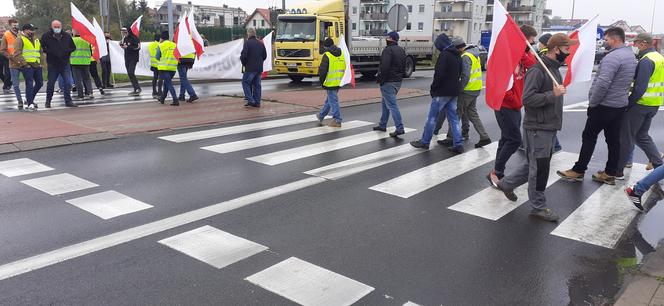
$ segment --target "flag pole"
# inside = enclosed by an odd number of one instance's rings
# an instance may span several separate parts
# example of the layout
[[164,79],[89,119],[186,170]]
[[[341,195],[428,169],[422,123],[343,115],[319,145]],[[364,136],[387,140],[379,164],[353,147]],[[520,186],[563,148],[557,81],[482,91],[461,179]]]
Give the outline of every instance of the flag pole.
[[530,44],[526,39],[526,43],[531,53],[535,54],[534,55],[547,73],[553,82],[555,86],[559,86],[560,85],[543,61],[537,52],[531,47],[530,48]]

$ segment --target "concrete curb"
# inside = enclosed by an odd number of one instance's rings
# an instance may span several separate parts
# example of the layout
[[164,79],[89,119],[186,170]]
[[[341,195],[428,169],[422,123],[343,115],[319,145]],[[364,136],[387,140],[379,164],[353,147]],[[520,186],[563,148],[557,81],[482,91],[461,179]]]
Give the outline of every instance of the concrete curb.
[[0,144],[0,154],[19,152],[54,147],[76,144],[99,141],[113,139],[117,138],[117,136],[106,132],[101,132],[99,133],[85,134],[41,139],[24,141],[4,144]]
[[664,306],[664,243],[661,243],[655,252],[647,255],[638,271],[633,274],[626,279],[625,284],[617,296],[615,306],[650,305]]

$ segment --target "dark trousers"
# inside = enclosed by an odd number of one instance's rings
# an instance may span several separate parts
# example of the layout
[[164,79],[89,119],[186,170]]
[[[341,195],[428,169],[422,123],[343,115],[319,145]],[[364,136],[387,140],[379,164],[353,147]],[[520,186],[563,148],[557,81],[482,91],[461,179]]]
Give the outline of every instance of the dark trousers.
[[84,95],[88,95],[92,94],[92,88],[89,70],[90,70],[89,65],[71,65],[77,90],[77,96],[83,99]]
[[160,73],[156,67],[152,67],[151,70],[153,71],[152,86],[152,96],[156,95],[160,97],[161,97],[163,90],[162,92],[163,84],[163,80],[160,76]]
[[105,87],[104,86],[99,76],[97,66],[97,62],[93,61],[92,63],[91,61],[89,72],[90,70],[90,74],[94,82],[97,89],[101,89]]
[[138,60],[126,60],[125,65],[127,72],[128,76],[135,91],[140,89],[140,87],[137,79],[135,73],[136,66],[138,62]]
[[649,161],[654,166],[659,168],[663,163],[659,150],[649,134],[649,131],[653,118],[657,115],[659,106],[647,106],[636,104],[628,109],[625,114],[623,119],[620,139],[621,139],[619,163],[617,167],[619,174],[631,158],[635,145],[642,149]]
[[33,104],[36,95],[43,85],[42,67],[30,67],[28,68],[21,68],[21,71],[24,77],[26,90],[26,95],[27,105]]
[[71,97],[71,87],[72,85],[68,76],[71,74],[71,65],[65,65],[61,67],[54,65],[48,65],[47,71],[48,73],[47,77],[46,102],[50,103],[54,94],[55,84],[58,80],[59,77],[61,77],[63,81],[63,93],[65,101],[65,104],[69,104],[72,102]]
[[572,170],[579,173],[584,173],[592,157],[599,133],[604,130],[605,139],[608,147],[608,158],[605,168],[605,173],[614,177],[618,171],[618,167],[620,151],[620,133],[622,122],[625,112],[625,108],[613,108],[600,105],[588,108],[587,113],[587,121],[582,136],[582,145],[579,158]]
[[3,87],[2,88],[3,90],[7,90],[11,88],[12,87],[11,74],[9,67],[9,64],[7,60],[3,60],[1,61],[0,62],[0,79],[1,79],[3,83]]
[[172,83],[172,79],[175,75],[175,71],[160,71],[160,76],[164,83],[164,90],[161,96],[161,100],[165,100],[168,93],[170,93],[172,98],[173,98],[173,101],[178,101],[178,95],[177,97],[176,91]]
[[109,61],[102,61],[101,64],[102,75],[102,79],[103,87],[106,88],[110,87],[111,83],[110,84],[111,66],[111,62]]
[[502,108],[498,111],[495,111],[495,116],[501,132],[501,136],[498,145],[494,169],[497,175],[500,177],[504,176],[505,166],[509,159],[518,149],[521,144],[522,139],[521,132],[521,114],[520,110],[517,110]]

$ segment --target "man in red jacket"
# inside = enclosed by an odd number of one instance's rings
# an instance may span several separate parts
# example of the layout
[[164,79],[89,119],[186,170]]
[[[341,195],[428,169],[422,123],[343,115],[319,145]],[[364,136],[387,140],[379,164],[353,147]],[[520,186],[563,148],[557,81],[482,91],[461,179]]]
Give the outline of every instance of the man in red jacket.
[[[494,168],[487,177],[489,178],[500,179],[504,176],[505,166],[510,157],[517,151],[522,141],[521,128],[521,119],[522,97],[524,85],[524,79],[526,70],[536,64],[537,60],[527,47],[513,75],[513,85],[511,89],[507,91],[503,100],[500,110],[495,111],[495,116],[501,132],[501,137],[499,141]],[[524,24],[520,29],[530,44],[534,43],[537,36],[537,31],[532,27]]]

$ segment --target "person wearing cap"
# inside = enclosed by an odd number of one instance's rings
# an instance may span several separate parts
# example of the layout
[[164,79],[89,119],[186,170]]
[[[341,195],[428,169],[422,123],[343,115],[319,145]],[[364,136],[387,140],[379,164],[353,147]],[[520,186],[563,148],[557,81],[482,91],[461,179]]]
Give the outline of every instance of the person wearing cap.
[[537,46],[536,50],[540,56],[544,56],[546,55],[548,51],[548,46],[547,48],[548,41],[552,36],[553,35],[549,33],[545,33],[547,34],[544,34],[539,37]]
[[68,77],[71,73],[70,60],[70,54],[76,50],[76,46],[72,38],[69,34],[63,32],[61,22],[57,20],[53,20],[51,24],[51,29],[43,34],[41,38],[41,43],[43,51],[46,55],[47,67],[47,77],[46,98],[45,107],[50,109],[55,87],[58,77],[64,76],[63,81],[67,81],[63,85],[64,100],[66,106],[73,106],[70,92],[71,84]]
[[398,45],[399,35],[396,31],[391,31],[386,38],[386,46],[381,54],[379,68],[378,79],[382,96],[382,111],[379,124],[372,130],[385,132],[391,112],[395,127],[395,131],[389,134],[392,137],[397,137],[405,133],[401,115],[397,103],[397,94],[401,86],[403,78],[405,74],[405,66],[406,54],[403,48]]
[[27,109],[37,109],[38,105],[34,101],[37,93],[43,85],[43,81],[41,61],[41,44],[35,33],[37,29],[34,25],[28,23],[23,25],[21,28],[22,33],[19,35],[14,44],[14,52],[13,57],[18,64],[25,81],[26,95]]
[[243,71],[242,86],[246,102],[245,106],[259,108],[261,101],[261,80],[263,69],[263,63],[267,57],[266,49],[262,42],[257,39],[256,34],[256,29],[250,27],[246,29],[247,38],[242,48],[240,59],[243,66]]
[[449,37],[444,32],[435,39],[434,46],[440,51],[435,67],[434,75],[430,91],[432,99],[421,139],[410,143],[413,147],[428,150],[432,138],[436,123],[438,114],[443,111],[452,125],[453,144],[448,149],[457,154],[465,152],[464,151],[457,112],[457,100],[460,90],[460,79],[462,67],[462,61],[460,55],[460,51],[453,46]]
[[664,57],[653,48],[653,37],[647,33],[639,33],[633,42],[635,47],[639,50],[637,57],[638,61],[635,77],[630,96],[628,98],[629,104],[622,123],[620,149],[620,154],[617,177],[621,179],[623,170],[627,164],[633,151],[635,144],[643,150],[653,168],[659,168],[663,163],[659,150],[648,133],[653,119],[657,114],[659,109],[664,103]]
[[159,47],[161,36],[160,38],[160,34],[154,34],[154,41],[149,44],[148,47],[150,58],[150,69],[153,73],[152,82],[152,95],[154,99],[159,99],[162,94],[163,80],[159,78],[159,72],[158,67],[159,61],[156,57],[157,51]]
[[0,43],[0,53],[8,59],[12,86],[17,100],[19,109],[23,109],[23,101],[20,86],[20,66],[14,58],[13,56],[15,48],[15,43],[19,35],[19,22],[15,19],[10,19],[8,23],[10,27],[8,31],[5,32]]
[[336,46],[332,38],[328,37],[324,41],[323,45],[325,50],[319,69],[319,76],[320,82],[327,93],[327,97],[321,110],[317,116],[320,125],[323,125],[323,120],[331,110],[333,118],[327,126],[334,127],[341,127],[342,120],[338,98],[338,92],[341,87],[341,83],[346,67],[346,62],[341,49]]
[[135,73],[136,66],[139,60],[139,52],[141,47],[139,38],[135,36],[132,31],[128,31],[124,26],[121,30],[122,36],[123,37],[120,43],[121,48],[124,49],[125,69],[126,67],[127,74],[133,87],[133,91],[128,95],[135,96],[139,96],[141,92],[141,88],[137,79]]
[[[461,121],[461,133],[463,139],[469,139],[470,121],[480,136],[479,141],[474,145],[476,149],[491,143],[491,139],[485,129],[477,111],[476,103],[483,86],[481,64],[479,58],[479,50],[475,45],[468,46],[462,38],[457,37],[452,40],[452,45],[460,51],[462,60],[461,83],[461,91],[458,98],[457,105],[457,114]],[[445,120],[445,113],[441,111],[438,115],[436,127],[433,134],[437,134]],[[448,132],[446,139],[436,141],[441,145],[448,146],[452,145],[453,141],[452,133]],[[449,126],[448,131],[453,130]]]
[[77,100],[89,99],[93,99],[91,78],[90,73],[90,68],[92,53],[92,49],[91,44],[82,38],[75,29],[73,32],[74,35],[73,40],[76,47],[75,51],[70,55],[70,62],[74,79],[77,89]]
[[157,50],[156,58],[159,62],[158,69],[160,73],[160,77],[163,81],[164,88],[161,96],[158,101],[163,105],[169,92],[174,101],[169,105],[174,106],[179,106],[178,98],[171,79],[173,78],[177,69],[177,65],[178,61],[175,57],[174,52],[176,48],[176,44],[169,40],[169,32],[164,30],[161,34],[161,41]]
[[[525,112],[523,123],[523,128],[525,132],[526,162],[517,167],[513,172],[499,180],[494,176],[490,178],[490,183],[496,188],[502,191],[509,200],[514,201],[519,200],[513,190],[527,181],[528,185],[528,196],[532,208],[530,215],[546,221],[556,222],[560,217],[546,205],[545,190],[547,186],[556,133],[562,128],[563,104],[563,96],[566,92],[559,69],[564,62],[570,51],[570,47],[578,42],[569,38],[566,34],[559,33],[552,36],[547,45],[548,51],[542,59],[544,65],[538,64],[526,72],[523,96],[523,105]],[[551,78],[549,71],[554,76],[556,85]]]
[[[9,65],[9,59],[5,56],[0,53],[0,78],[3,83],[3,94],[10,94],[12,85],[11,78],[11,73]],[[4,28],[0,28],[0,37],[2,37],[6,31]]]
[[622,121],[629,102],[628,96],[633,81],[637,66],[636,58],[631,48],[625,45],[625,31],[617,26],[606,30],[604,38],[611,49],[601,61],[596,75],[592,83],[589,94],[589,104],[586,123],[582,136],[582,145],[578,160],[570,170],[556,171],[558,175],[565,179],[578,182],[582,181],[588,165],[593,155],[599,132],[603,131],[608,148],[608,158],[604,170],[592,175],[592,180],[611,185],[615,185],[616,175],[624,170],[618,168],[620,161]]

